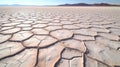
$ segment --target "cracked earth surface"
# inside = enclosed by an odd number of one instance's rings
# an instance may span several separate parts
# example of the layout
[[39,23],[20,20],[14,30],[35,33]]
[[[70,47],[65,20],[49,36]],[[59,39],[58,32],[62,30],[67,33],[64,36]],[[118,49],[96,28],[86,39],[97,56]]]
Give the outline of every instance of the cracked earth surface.
[[120,67],[120,7],[0,7],[0,67]]

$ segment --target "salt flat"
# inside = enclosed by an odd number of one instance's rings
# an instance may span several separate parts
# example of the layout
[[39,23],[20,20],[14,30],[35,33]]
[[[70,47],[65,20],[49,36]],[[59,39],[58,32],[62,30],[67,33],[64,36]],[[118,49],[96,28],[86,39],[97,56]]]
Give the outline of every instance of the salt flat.
[[54,7],[53,6],[49,7],[29,6],[1,6],[0,9],[0,67],[120,67],[120,7],[56,7],[58,6]]

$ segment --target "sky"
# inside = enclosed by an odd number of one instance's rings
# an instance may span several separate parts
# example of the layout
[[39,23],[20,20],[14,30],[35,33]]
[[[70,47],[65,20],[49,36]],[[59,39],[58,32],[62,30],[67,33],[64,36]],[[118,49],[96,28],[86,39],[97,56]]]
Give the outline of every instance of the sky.
[[120,4],[120,0],[0,0],[0,4],[10,4],[8,5],[15,4],[28,5],[56,5],[70,3],[70,4],[75,3],[102,3],[100,2],[105,3],[118,4]]

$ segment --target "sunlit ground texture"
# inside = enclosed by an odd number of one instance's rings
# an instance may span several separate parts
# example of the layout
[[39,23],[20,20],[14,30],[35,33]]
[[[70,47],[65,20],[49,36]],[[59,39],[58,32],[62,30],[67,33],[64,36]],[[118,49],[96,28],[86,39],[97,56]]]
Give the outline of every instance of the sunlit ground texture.
[[5,6],[7,7],[0,7],[0,67],[120,67],[120,7],[45,7],[31,6],[21,7],[23,6],[16,7],[8,6],[10,7]]

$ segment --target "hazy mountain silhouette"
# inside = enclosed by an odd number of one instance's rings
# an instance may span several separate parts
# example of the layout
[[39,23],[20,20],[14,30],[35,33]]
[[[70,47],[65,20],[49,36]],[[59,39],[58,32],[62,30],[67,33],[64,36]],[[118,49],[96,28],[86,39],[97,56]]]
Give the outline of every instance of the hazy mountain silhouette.
[[96,3],[92,4],[82,3],[77,3],[73,4],[67,4],[55,5],[27,5],[15,4],[0,4],[0,6],[120,6],[120,5],[113,4],[105,3]]
[[62,4],[57,6],[120,6],[120,5],[113,4],[105,3],[96,3],[92,4],[82,3],[77,3],[73,4]]

